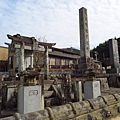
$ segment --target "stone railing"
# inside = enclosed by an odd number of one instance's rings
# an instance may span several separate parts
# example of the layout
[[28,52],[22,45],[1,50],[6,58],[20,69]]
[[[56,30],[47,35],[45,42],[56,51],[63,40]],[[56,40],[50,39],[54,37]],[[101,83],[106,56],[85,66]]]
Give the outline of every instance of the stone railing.
[[69,103],[64,105],[52,107],[47,107],[43,110],[37,111],[38,112],[29,113],[21,115],[18,113],[16,113],[12,116],[0,119],[1,120],[103,120],[107,119],[112,118],[114,119],[120,115],[120,95],[118,94],[110,94],[112,95],[100,96],[95,99],[87,99],[81,102],[79,102]]

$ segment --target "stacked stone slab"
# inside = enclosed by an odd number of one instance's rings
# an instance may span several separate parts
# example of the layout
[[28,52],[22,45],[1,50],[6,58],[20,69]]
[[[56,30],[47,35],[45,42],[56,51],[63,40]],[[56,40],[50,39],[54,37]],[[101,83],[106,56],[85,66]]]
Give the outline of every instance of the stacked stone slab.
[[94,63],[93,58],[92,60],[89,56],[89,58],[85,57],[81,57],[78,61],[78,69],[80,72],[78,73],[83,74],[85,74],[86,70],[90,69],[94,69]]

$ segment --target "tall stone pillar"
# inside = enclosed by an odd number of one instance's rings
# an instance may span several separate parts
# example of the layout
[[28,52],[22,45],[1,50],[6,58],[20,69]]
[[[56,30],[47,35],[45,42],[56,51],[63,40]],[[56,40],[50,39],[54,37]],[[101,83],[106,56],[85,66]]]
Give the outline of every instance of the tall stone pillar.
[[87,11],[87,9],[83,7],[80,9],[79,10],[79,17],[80,31],[80,53],[81,57],[88,57],[89,58],[90,57],[90,53],[89,40],[88,24]]
[[110,60],[112,68],[116,69],[117,74],[119,71],[118,72],[119,68],[119,59],[118,48],[118,44],[116,39],[113,39],[109,40],[109,46],[110,56]]
[[79,19],[80,35],[80,56],[81,56],[79,60],[78,61],[78,69],[76,71],[76,75],[78,76],[82,76],[80,75],[84,76],[84,74],[85,74],[87,70],[92,69],[94,69],[94,64],[93,59],[90,58],[90,54],[89,39],[88,25],[87,10],[87,9],[83,7],[80,9],[79,10]]

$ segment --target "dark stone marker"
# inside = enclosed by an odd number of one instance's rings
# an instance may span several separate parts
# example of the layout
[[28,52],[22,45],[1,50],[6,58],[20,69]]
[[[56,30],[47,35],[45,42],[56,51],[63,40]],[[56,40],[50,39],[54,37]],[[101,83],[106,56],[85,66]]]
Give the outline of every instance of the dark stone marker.
[[110,56],[110,60],[112,68],[118,69],[117,68],[119,69],[119,59],[118,48],[118,44],[116,39],[113,39],[109,40],[109,46]]

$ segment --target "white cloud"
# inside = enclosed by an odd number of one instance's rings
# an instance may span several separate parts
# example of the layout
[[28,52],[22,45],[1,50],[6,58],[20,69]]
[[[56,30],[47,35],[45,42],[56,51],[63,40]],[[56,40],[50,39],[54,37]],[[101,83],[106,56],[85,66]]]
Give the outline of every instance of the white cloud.
[[8,33],[13,35],[19,33],[22,35],[39,37],[43,37],[45,36],[48,42],[53,42],[57,43],[56,47],[74,47],[79,48],[80,43],[79,42],[79,9],[84,6],[88,9],[89,30],[90,48],[92,48],[105,41],[112,37],[113,38],[114,36],[119,37],[120,35],[120,30],[119,32],[120,24],[120,15],[119,17],[120,6],[119,8],[120,1],[116,0],[98,0],[100,1],[92,0],[68,0],[70,1],[62,0],[1,0],[0,3],[0,30],[1,28],[0,37],[0,45],[4,45],[4,42],[11,42],[5,37]]

